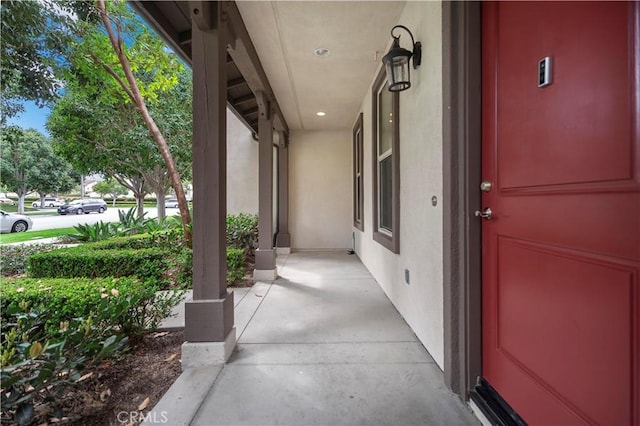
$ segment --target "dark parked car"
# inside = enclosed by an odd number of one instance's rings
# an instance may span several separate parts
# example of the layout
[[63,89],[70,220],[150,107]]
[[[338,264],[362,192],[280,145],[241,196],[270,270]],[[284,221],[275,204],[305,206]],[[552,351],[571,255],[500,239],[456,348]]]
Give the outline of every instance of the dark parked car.
[[105,201],[101,199],[86,199],[82,200],[75,200],[68,204],[63,205],[58,208],[58,213],[62,215],[71,214],[88,214],[91,212],[95,212],[102,213],[107,210],[107,205]]

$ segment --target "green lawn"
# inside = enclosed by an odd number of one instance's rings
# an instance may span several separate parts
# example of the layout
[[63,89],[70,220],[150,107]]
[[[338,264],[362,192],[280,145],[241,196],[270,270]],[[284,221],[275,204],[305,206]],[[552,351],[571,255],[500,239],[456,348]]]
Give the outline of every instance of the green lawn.
[[[19,210],[17,205],[12,205],[8,204],[0,203],[0,210],[2,210],[6,212],[15,213]],[[39,210],[38,209],[30,207],[30,202],[28,207],[25,202],[25,207],[24,209],[26,214],[33,212],[37,212]]]
[[3,244],[20,242],[31,241],[35,241],[40,239],[57,237],[70,234],[75,234],[76,232],[72,226],[68,228],[64,228],[36,231],[29,231],[20,233],[0,234],[0,245]]

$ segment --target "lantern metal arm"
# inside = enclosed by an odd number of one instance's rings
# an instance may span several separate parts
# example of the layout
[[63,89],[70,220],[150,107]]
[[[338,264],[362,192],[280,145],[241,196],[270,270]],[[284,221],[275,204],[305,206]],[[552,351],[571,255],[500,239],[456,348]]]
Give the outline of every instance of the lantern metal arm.
[[421,63],[421,41],[415,42],[412,32],[406,27],[402,25],[395,25],[390,32],[391,35],[394,40],[394,45],[397,43],[399,47],[399,43],[400,35],[396,36],[394,34],[394,30],[398,29],[402,29],[406,31],[409,35],[411,39],[411,43],[412,47],[411,57],[413,61],[413,69],[417,69]]

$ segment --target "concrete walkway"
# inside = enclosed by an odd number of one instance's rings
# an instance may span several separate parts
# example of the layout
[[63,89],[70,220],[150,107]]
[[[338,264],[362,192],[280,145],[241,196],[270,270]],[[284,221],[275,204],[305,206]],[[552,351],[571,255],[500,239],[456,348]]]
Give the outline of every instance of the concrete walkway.
[[185,371],[150,414],[149,420],[166,420],[165,424],[218,425],[475,425],[480,424],[466,406],[445,387],[440,370],[357,257],[341,253],[317,253],[301,252],[278,258],[280,277],[272,283],[258,283],[250,289],[236,292],[236,323],[239,345],[226,366]]

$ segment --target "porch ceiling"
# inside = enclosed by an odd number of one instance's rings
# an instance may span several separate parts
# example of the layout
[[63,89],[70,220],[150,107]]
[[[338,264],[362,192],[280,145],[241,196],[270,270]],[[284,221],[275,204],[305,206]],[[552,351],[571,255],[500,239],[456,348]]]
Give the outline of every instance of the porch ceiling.
[[[276,125],[284,130],[288,128],[313,130],[351,128],[362,100],[390,42],[389,30],[398,20],[405,1],[346,1],[236,1],[236,7],[229,8],[230,14],[239,13],[244,23],[234,34],[242,38],[245,33],[250,40],[248,48],[254,48],[260,63],[255,70],[263,67],[268,83],[256,83],[256,78],[245,80],[236,64],[236,58],[227,57],[228,105],[248,127],[257,132],[257,104],[253,95],[256,90],[272,91],[277,101]],[[165,39],[185,61],[191,63],[191,27],[189,3],[185,1],[165,1],[129,0],[133,6]],[[325,58],[313,55],[317,48],[327,48],[331,52]],[[249,54],[244,63],[245,66],[253,60]],[[315,114],[321,110],[327,115],[321,118]],[[284,120],[277,121],[281,113]]]
[[[351,128],[359,108],[381,59],[389,45],[391,27],[397,23],[405,1],[238,1],[237,5],[284,116],[290,128],[311,130]],[[326,47],[331,53],[325,57],[317,57],[313,50]],[[326,116],[320,117],[315,114],[319,111],[325,112]]]

